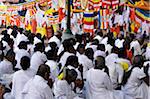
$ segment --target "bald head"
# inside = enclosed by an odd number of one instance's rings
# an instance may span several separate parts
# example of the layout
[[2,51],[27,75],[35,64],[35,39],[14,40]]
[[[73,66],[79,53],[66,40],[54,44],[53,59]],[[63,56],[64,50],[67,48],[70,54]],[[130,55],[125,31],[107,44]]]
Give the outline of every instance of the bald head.
[[136,55],[133,60],[133,65],[135,66],[139,66],[139,67],[143,66],[144,61],[143,56],[139,55]]
[[48,65],[44,64],[40,65],[38,69],[37,74],[38,75],[42,77],[47,80],[49,77],[50,71],[50,67]]
[[97,56],[95,62],[95,69],[101,69],[105,67],[105,58],[102,56]]

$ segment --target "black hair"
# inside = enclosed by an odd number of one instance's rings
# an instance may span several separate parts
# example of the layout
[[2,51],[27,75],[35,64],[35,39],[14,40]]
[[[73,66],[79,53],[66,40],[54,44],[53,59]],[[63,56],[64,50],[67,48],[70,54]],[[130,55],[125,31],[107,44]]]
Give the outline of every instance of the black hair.
[[78,62],[78,57],[74,55],[72,55],[68,57],[66,62],[65,66],[72,65],[70,66],[74,66],[75,63]]
[[27,43],[25,41],[21,41],[18,46],[20,48],[18,49],[23,49],[27,50]]
[[11,34],[14,38],[16,38],[18,33],[17,30],[13,30]]
[[94,52],[92,48],[87,48],[85,51],[85,55],[90,59],[93,61],[94,57],[93,58]]
[[56,53],[52,51],[54,50],[48,50],[50,51],[46,52],[47,59],[50,60],[56,60]]
[[20,64],[23,70],[27,70],[30,66],[30,58],[27,56],[23,56],[21,59]]
[[35,51],[39,51],[43,52],[45,48],[44,44],[42,43],[37,43],[35,46],[34,51],[37,52]]
[[105,51],[105,45],[103,44],[98,44],[97,49],[98,50]]

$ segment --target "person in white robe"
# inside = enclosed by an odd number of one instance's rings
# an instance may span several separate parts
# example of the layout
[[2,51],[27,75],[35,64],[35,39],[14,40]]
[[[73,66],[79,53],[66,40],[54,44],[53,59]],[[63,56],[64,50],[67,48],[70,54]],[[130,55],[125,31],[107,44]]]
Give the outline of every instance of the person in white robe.
[[56,42],[58,48],[59,48],[61,44],[61,40],[62,32],[60,31],[56,31],[58,32],[54,33],[54,37],[53,35],[49,40],[48,43],[52,42]]
[[43,64],[41,65],[40,65],[36,75],[26,83],[22,92],[22,98],[20,99],[54,99],[53,92],[52,94],[52,89],[50,87],[47,83],[50,75],[48,74],[50,74],[50,70],[49,66]]
[[146,83],[147,85],[149,80],[146,80],[146,75],[142,69],[141,68],[143,67],[143,63],[144,61],[142,56],[138,55],[136,57],[135,55],[133,62],[133,66],[130,71],[128,75],[128,77],[126,77],[123,84],[124,84],[123,89],[122,89],[125,95],[125,99],[148,99],[148,89],[147,91],[148,87],[147,89],[148,85],[147,87]]
[[106,62],[106,66],[108,67],[109,71],[109,75],[112,82],[113,86],[114,89],[118,87],[118,84],[121,84],[122,80],[122,79],[124,72],[123,68],[118,64],[116,64],[117,59],[119,59],[118,54],[118,49],[119,48],[115,47],[112,49],[112,53],[110,54],[105,58]]
[[3,61],[1,61],[0,66],[0,77],[4,75],[5,74],[10,74],[14,73],[13,67],[14,69],[13,63],[15,60],[15,53],[11,50],[9,50],[6,55]]
[[32,56],[31,59],[30,63],[31,61],[31,67],[29,67],[35,71],[35,75],[40,65],[45,63],[47,60],[47,58],[45,54],[43,53],[44,49],[44,45],[41,43],[39,43],[35,45],[35,52]]
[[48,60],[46,61],[48,62],[44,63],[50,67],[51,74],[50,77],[51,77],[54,82],[57,77],[59,73],[58,63],[56,61],[56,54],[58,53],[55,53],[51,50],[49,50],[46,54]]
[[62,56],[61,55],[59,63],[61,63],[61,67],[62,65],[61,70],[62,70],[66,63],[68,57],[72,55],[75,55],[75,50],[73,46],[70,42],[71,41],[66,40],[68,41],[65,41],[63,42],[64,52]]
[[33,71],[29,68],[30,66],[30,58],[28,56],[24,56],[23,58],[22,56],[20,63],[21,61],[20,65],[21,64],[22,69],[14,73],[12,81],[12,87],[11,94],[13,98],[17,99],[21,99],[21,91],[23,90],[24,86],[27,82],[28,81],[33,77]]
[[103,71],[106,69],[104,69],[105,67],[105,61],[104,57],[99,57],[101,56],[97,57],[95,64],[95,67],[90,69],[91,70],[87,71],[86,80],[86,93],[87,91],[86,99],[113,99],[113,92],[112,94],[113,87],[110,79],[107,73]]
[[106,57],[105,49],[105,45],[104,44],[100,44],[97,46],[97,50],[98,51],[94,52],[94,58],[95,60],[97,56],[101,56]]
[[134,56],[139,55],[141,55],[142,54],[141,47],[138,41],[139,40],[133,40],[130,44],[130,51],[133,47],[134,51]]
[[54,83],[54,91],[55,99],[74,99],[76,96],[73,90],[73,87],[71,83],[75,81],[77,77],[77,72],[73,69],[69,70],[71,69],[67,69],[65,70],[66,74],[65,72],[65,78],[62,80],[56,80]]
[[23,56],[27,56],[30,57],[30,55],[28,51],[27,50],[27,43],[23,41],[22,40],[18,46],[19,50],[18,50],[15,52],[16,54],[15,58],[17,62],[16,66],[14,67],[20,69],[21,69],[20,62],[20,61]]
[[92,55],[91,50],[93,49],[86,49],[85,52],[85,54],[81,55],[78,57],[79,61],[79,65],[80,63],[83,67],[83,79],[86,79],[86,73],[89,69],[94,67],[94,65],[92,59],[89,58],[93,57],[94,51]]
[[146,59],[149,60],[150,60],[150,43],[147,44],[146,52],[144,54]]

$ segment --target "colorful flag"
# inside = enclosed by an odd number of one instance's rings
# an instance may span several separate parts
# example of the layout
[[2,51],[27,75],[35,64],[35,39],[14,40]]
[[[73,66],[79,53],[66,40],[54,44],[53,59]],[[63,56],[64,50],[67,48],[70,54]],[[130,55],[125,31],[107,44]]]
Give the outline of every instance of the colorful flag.
[[84,12],[84,18],[83,23],[84,23],[83,27],[83,31],[87,33],[93,33],[94,27],[94,12]]
[[98,12],[99,16],[99,23],[100,29],[107,29],[109,25],[109,9],[102,9]]

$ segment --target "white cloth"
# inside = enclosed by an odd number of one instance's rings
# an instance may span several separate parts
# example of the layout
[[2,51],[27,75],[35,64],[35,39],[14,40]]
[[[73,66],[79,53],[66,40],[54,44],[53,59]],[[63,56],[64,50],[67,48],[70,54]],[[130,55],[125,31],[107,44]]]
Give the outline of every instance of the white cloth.
[[21,64],[20,66],[21,58],[24,56],[28,56],[30,59],[30,55],[27,50],[21,49],[20,49],[16,52],[14,53],[16,53],[15,58],[15,59],[17,62],[16,66],[14,67],[21,69]]
[[36,43],[41,43],[42,41],[36,37],[34,37],[34,45],[38,44]]
[[92,60],[90,60],[87,56],[83,55],[80,55],[78,58],[79,64],[82,64],[83,68],[83,78],[87,77],[86,76],[86,72],[91,68],[94,67]]
[[140,80],[140,79],[144,78],[146,76],[142,69],[141,69],[137,67],[135,67],[132,71],[132,72],[126,84],[123,89],[124,92],[126,96],[125,99],[148,99],[148,91],[145,84],[141,83],[144,81]]
[[94,58],[95,60],[97,56],[101,56],[106,57],[106,53],[104,51],[98,50],[94,53]]
[[15,71],[13,71],[13,67],[12,63],[5,59],[4,60],[0,62],[0,76],[2,76],[4,74],[11,74]]
[[145,54],[145,58],[148,60],[150,60],[150,47],[147,47],[146,50]]
[[119,82],[120,84],[122,81],[123,76],[124,72],[123,68],[118,64],[114,63],[117,61],[118,57],[118,55],[113,53],[109,55],[106,57],[106,66],[108,67],[109,71],[109,75],[111,80],[113,84],[113,88],[116,88]]
[[55,99],[73,99],[75,96],[75,94],[72,89],[71,85],[68,84],[66,80],[56,80],[54,84],[54,89]]
[[27,82],[28,81],[33,77],[33,71],[30,69],[26,69],[28,70],[23,71],[25,70],[20,70],[14,73],[12,81],[12,86],[11,95],[16,99],[21,99],[21,91],[23,90],[24,86]]
[[46,80],[45,80],[40,76],[36,75],[35,77],[31,79],[26,83],[22,92],[22,98],[20,99],[54,99],[51,88],[49,87]]
[[124,39],[120,40],[121,39],[117,39],[116,41],[115,39],[115,46],[119,48],[122,48],[123,47]]
[[68,57],[75,54],[67,52],[66,52],[65,52],[60,59],[59,63],[61,63],[62,67],[62,69],[65,65]]
[[38,51],[36,52],[32,55],[30,63],[31,63],[31,69],[35,70],[36,73],[40,65],[45,63],[47,60],[47,58],[45,54],[40,52],[41,51]]
[[141,55],[142,54],[141,47],[138,41],[136,39],[134,42],[133,40],[130,44],[130,51],[133,47],[134,49],[134,56],[139,55]]
[[100,43],[101,44],[107,45],[108,41],[108,37],[105,37],[105,39],[104,37]]
[[97,35],[93,38],[96,39],[100,42],[99,43],[101,42],[103,38],[101,36]]
[[87,97],[85,98],[90,99],[113,99],[113,93],[111,91],[113,90],[110,78],[109,77],[106,73],[101,70],[95,69],[94,68],[90,69],[87,73],[86,82],[87,80],[86,85]]
[[150,34],[150,28],[148,22],[147,24],[145,20],[143,23],[142,21],[142,33],[143,35],[145,30],[147,36],[149,36]]
[[106,50],[104,51],[109,53],[107,54],[111,54],[111,52],[113,47],[109,44],[105,45]]
[[56,43],[58,48],[60,47],[61,43],[61,41],[55,36],[54,36],[50,38],[48,42],[48,43],[53,42],[55,42]]
[[59,69],[57,64],[58,63],[52,60],[48,60],[45,64],[49,66],[50,68],[51,73],[50,76],[52,77],[49,77],[53,79],[53,82],[57,77],[59,73]]

